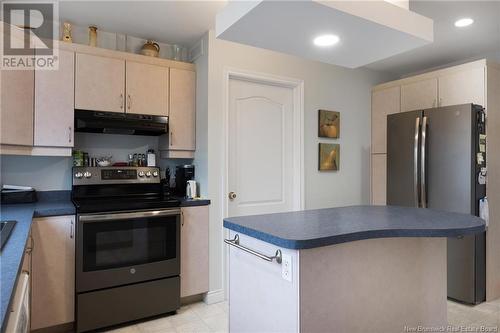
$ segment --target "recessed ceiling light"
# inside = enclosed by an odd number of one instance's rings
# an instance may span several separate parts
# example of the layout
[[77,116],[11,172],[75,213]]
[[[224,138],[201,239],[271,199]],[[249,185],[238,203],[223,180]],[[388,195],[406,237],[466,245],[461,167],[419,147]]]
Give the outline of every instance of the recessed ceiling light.
[[473,24],[474,20],[470,18],[462,18],[455,21],[455,26],[458,27],[465,27],[470,25]]
[[330,34],[326,34],[328,35],[321,35],[314,38],[314,41],[313,41],[316,46],[325,47],[334,45],[338,43],[340,39],[338,36]]

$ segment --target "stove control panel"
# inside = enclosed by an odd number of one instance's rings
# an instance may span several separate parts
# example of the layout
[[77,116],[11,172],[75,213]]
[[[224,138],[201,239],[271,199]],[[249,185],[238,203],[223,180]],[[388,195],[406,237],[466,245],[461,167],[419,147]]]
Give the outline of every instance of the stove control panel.
[[153,183],[160,183],[160,177],[159,168],[155,167],[73,167],[73,185],[91,185],[114,184]]

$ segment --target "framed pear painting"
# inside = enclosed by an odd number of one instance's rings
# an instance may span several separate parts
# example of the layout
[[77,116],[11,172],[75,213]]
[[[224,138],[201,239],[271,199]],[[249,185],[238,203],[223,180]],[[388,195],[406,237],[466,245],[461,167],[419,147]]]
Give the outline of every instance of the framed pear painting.
[[319,156],[318,167],[319,171],[338,171],[340,164],[340,144],[319,143]]
[[332,138],[336,139],[339,138],[340,132],[340,113],[335,111],[319,110],[318,121],[318,136],[325,138]]

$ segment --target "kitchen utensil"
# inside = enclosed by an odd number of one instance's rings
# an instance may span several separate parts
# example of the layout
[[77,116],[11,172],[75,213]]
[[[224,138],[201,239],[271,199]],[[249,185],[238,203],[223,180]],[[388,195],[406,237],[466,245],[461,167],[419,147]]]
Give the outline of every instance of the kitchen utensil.
[[141,54],[146,55],[144,56],[158,57],[160,49],[160,45],[152,40],[147,40],[147,42],[143,45],[141,50]]

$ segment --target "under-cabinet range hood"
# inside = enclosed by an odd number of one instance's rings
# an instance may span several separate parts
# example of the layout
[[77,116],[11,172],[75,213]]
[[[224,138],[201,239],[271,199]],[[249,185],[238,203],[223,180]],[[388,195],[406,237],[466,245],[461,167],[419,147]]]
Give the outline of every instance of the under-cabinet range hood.
[[139,135],[150,136],[157,136],[168,133],[168,117],[164,116],[158,116],[109,112],[75,110],[75,132],[82,132],[94,133],[117,134]]

